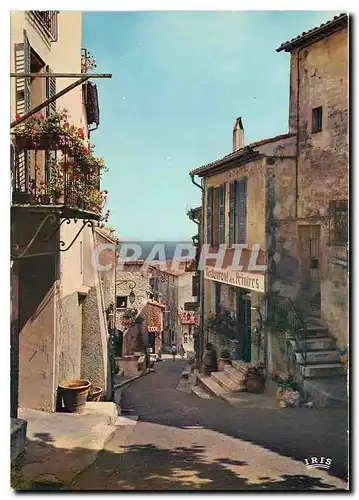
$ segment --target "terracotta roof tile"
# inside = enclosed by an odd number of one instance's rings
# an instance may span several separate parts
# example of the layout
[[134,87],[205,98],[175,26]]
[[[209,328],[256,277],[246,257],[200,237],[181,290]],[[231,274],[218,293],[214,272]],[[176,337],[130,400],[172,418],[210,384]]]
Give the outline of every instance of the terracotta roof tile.
[[319,26],[302,33],[302,34],[287,41],[282,43],[276,50],[278,52],[285,50],[287,52],[291,51],[299,46],[304,45],[308,42],[312,41],[315,39],[320,39],[337,30],[347,26],[348,22],[348,16],[345,12],[341,14],[336,16],[332,19],[325,23],[323,23]]

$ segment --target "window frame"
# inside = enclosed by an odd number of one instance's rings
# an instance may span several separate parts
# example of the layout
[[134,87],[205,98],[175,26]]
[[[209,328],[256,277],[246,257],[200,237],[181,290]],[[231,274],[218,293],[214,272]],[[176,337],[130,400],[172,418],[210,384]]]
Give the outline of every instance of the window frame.
[[[322,132],[323,128],[323,108],[322,106],[318,106],[314,108],[312,108],[312,134]],[[320,121],[319,119],[320,116]]]
[[[128,300],[128,296],[126,296],[116,295],[116,309],[118,310],[125,309],[127,308]],[[125,306],[119,306],[118,303],[119,299],[124,299]]]

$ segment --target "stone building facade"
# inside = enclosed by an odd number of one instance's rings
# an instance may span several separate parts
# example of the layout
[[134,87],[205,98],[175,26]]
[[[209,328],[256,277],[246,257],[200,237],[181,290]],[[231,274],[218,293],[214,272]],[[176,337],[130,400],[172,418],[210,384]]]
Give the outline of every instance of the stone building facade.
[[[54,412],[56,406],[58,384],[63,380],[86,378],[106,391],[108,376],[107,341],[107,327],[99,271],[93,264],[92,257],[97,243],[95,228],[96,215],[90,211],[85,213],[77,207],[55,207],[53,203],[44,204],[37,202],[30,205],[22,204],[14,198],[11,209],[12,280],[12,338],[12,415],[16,414],[16,406]],[[78,11],[12,11],[11,16],[11,72],[54,73],[81,73],[82,25],[82,14]],[[45,78],[35,77],[30,82],[23,78],[11,78],[11,118],[22,115],[72,83],[73,79],[52,77],[51,84]],[[42,110],[44,116],[62,108],[68,109],[70,125],[83,128],[84,142],[89,138],[87,113],[82,94],[82,87],[78,86]],[[31,156],[23,181],[23,194],[28,194],[27,182],[33,173],[33,157]],[[38,166],[38,183],[45,170],[41,150]],[[12,157],[12,181],[14,194],[16,178],[15,162]]]
[[[348,211],[348,17],[343,15],[282,45],[277,51],[285,50],[291,53],[291,77],[288,133],[245,146],[243,125],[240,118],[236,120],[233,132],[233,152],[191,172],[191,176],[198,176],[203,179],[203,242],[214,252],[223,244],[226,248],[223,264],[217,265],[214,258],[205,258],[203,293],[204,297],[203,312],[205,318],[226,308],[237,318],[236,337],[240,347],[232,354],[245,361],[264,360],[268,370],[286,368],[286,348],[278,334],[264,326],[268,315],[268,297],[274,293],[291,300],[303,320],[313,316],[329,327],[329,334],[342,349],[348,342],[348,316],[347,243]],[[240,264],[244,267],[239,273],[229,269],[232,262],[234,250],[230,248],[234,243],[247,245],[242,251]],[[251,252],[258,249],[256,261],[262,269],[248,270]],[[205,327],[203,333],[208,338]]]
[[[163,319],[164,311],[165,307],[160,300],[154,300],[150,282],[153,270],[144,264],[143,260],[124,262],[122,269],[117,269],[116,276],[116,328],[119,334],[122,338],[122,356],[131,356],[135,352],[139,333],[141,334],[143,345],[157,350],[162,345]],[[124,320],[124,316],[128,310],[135,310],[137,317],[141,318],[140,323],[133,323],[129,325]],[[131,303],[131,294],[133,291],[133,298]]]
[[348,159],[348,64],[348,16],[344,14],[315,29],[281,45],[276,51],[290,52],[290,82],[289,131],[296,134],[298,159],[297,166],[297,193],[296,222],[287,221],[293,228],[285,228],[286,232],[297,235],[297,252],[293,252],[293,257],[299,260],[302,274],[302,280],[306,282],[306,294],[312,298],[323,322],[328,325],[331,334],[343,349],[348,343]]
[[154,297],[161,301],[166,307],[164,312],[165,316],[164,322],[163,345],[168,347],[172,345],[173,343],[179,347],[183,341],[184,337],[188,337],[190,332],[193,333],[193,329],[185,322],[181,320],[186,302],[193,302],[198,298],[193,296],[193,278],[196,273],[185,270],[186,266],[184,262],[176,262],[172,260],[167,260],[165,266],[152,268],[151,288],[154,294]]

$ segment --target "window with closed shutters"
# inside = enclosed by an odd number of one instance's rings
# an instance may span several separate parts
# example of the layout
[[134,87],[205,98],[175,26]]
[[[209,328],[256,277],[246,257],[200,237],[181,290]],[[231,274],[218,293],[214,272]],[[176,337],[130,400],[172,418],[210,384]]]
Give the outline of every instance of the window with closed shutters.
[[229,205],[229,244],[230,246],[236,243],[236,230],[237,208],[237,181],[230,182]]
[[246,242],[246,229],[247,209],[247,180],[243,179],[238,181],[238,234],[237,243],[242,244]]
[[219,244],[224,244],[225,242],[225,184],[223,184],[219,187],[218,191],[219,201],[219,219],[218,236],[218,240]]
[[213,187],[209,187],[207,191],[207,242],[211,247],[213,244]]

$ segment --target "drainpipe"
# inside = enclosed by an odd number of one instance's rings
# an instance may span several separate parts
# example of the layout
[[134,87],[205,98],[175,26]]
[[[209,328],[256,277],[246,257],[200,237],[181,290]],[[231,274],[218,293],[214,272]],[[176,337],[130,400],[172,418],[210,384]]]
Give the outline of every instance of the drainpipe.
[[[199,339],[198,354],[198,362],[202,361],[204,338],[204,275],[203,270],[198,270],[199,275],[200,299],[200,332],[201,334]],[[198,187],[202,191],[201,210],[201,218],[199,228],[199,245],[202,249],[203,240],[204,220],[204,197],[203,178],[200,185],[194,179],[194,175],[190,173],[191,180],[194,185]]]

